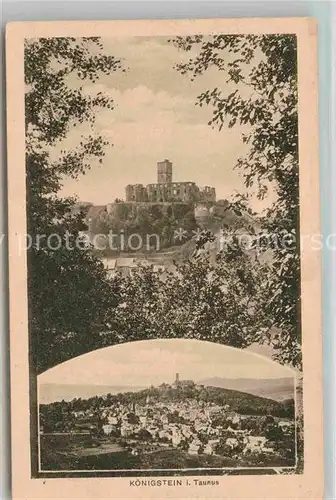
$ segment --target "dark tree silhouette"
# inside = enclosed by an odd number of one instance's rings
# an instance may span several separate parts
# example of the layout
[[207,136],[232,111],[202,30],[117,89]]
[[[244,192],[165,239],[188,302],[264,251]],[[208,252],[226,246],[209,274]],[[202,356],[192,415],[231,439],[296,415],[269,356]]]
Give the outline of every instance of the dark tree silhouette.
[[[62,142],[73,128],[85,122],[93,124],[96,110],[103,108],[113,108],[113,100],[99,92],[95,95],[88,95],[77,82],[84,81],[95,82],[101,73],[109,74],[122,69],[120,60],[103,54],[103,46],[98,38],[53,38],[27,39],[25,47],[25,83],[26,159],[28,216],[27,230],[32,240],[32,245],[28,252],[28,283],[31,368],[40,372],[58,363],[99,346],[101,332],[108,328],[108,317],[118,301],[110,283],[106,278],[103,266],[84,245],[74,245],[83,227],[83,218],[79,215],[72,215],[74,200],[57,197],[64,176],[76,176],[84,173],[95,162],[102,162],[106,142],[94,132],[80,139],[79,143],[61,151],[57,158],[50,156],[57,146],[60,151]],[[78,85],[71,84],[75,80]]]
[[250,146],[247,155],[239,159],[237,166],[243,176],[248,193],[239,202],[248,208],[252,191],[257,189],[258,197],[262,199],[272,185],[276,195],[276,200],[261,219],[261,231],[255,238],[267,238],[269,234],[276,235],[277,244],[272,247],[272,260],[267,281],[268,297],[260,309],[268,315],[272,325],[268,337],[276,351],[276,358],[282,362],[301,366],[300,286],[299,237],[299,180],[297,90],[297,54],[296,37],[292,35],[230,35],[176,37],[172,42],[180,49],[187,52],[193,50],[191,59],[186,64],[177,64],[176,69],[194,79],[208,71],[218,70],[222,76],[223,86],[207,89],[198,96],[196,105],[213,107],[213,116],[208,124],[219,131],[225,126],[243,125],[247,131],[243,136],[243,141]]
[[[102,161],[106,144],[102,138],[93,133],[68,149],[63,149],[56,160],[49,153],[61,144],[75,126],[84,122],[94,123],[95,112],[103,107],[113,108],[113,102],[104,94],[89,95],[71,81],[88,80],[95,83],[100,74],[122,71],[120,60],[103,54],[103,46],[98,38],[80,39],[54,38],[27,41],[25,50],[27,178],[28,206],[28,231],[34,243],[28,253],[29,319],[32,367],[40,372],[68,359],[100,347],[136,340],[162,338],[197,338],[243,348],[255,342],[271,341],[280,361],[298,366],[301,361],[299,311],[299,255],[296,245],[273,248],[269,259],[269,249],[249,252],[234,244],[242,228],[223,227],[225,237],[232,237],[231,245],[218,252],[204,249],[204,244],[213,239],[212,235],[194,245],[189,259],[179,264],[164,278],[152,268],[139,269],[130,276],[117,275],[113,280],[107,278],[102,264],[85,245],[74,245],[83,230],[83,216],[73,214],[74,200],[58,198],[63,177],[83,174],[93,163]],[[262,240],[270,232],[286,236],[298,236],[298,184],[296,50],[295,38],[291,36],[258,36],[226,36],[177,38],[174,43],[184,51],[197,46],[200,53],[185,65],[179,65],[177,69],[195,78],[212,67],[223,73],[223,89],[207,90],[199,96],[198,105],[213,106],[213,118],[209,125],[220,129],[226,124],[231,127],[238,123],[248,125],[244,141],[250,145],[248,156],[240,159],[237,166],[244,175],[247,195],[233,202],[220,204],[221,211],[229,210],[244,221],[255,242]],[[249,204],[250,190],[255,187],[262,198],[271,184],[278,197],[258,223],[262,231],[247,223],[252,212]],[[58,241],[55,234],[61,239],[60,249],[47,246],[48,235],[52,244]],[[225,95],[226,82],[238,88]]]

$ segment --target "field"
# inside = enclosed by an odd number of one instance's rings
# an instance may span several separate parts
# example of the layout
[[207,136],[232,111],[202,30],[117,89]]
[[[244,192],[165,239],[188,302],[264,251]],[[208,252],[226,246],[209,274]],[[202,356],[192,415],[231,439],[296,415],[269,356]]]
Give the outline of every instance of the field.
[[95,439],[90,445],[85,439],[67,440],[60,436],[43,435],[41,442],[41,471],[89,470],[156,469],[182,469],[213,468],[234,468],[259,467],[292,467],[294,463],[278,456],[260,458],[253,456],[242,459],[213,455],[191,455],[184,451],[170,447],[155,446],[153,451],[149,451],[134,457],[129,451],[119,444],[117,440],[103,438]]

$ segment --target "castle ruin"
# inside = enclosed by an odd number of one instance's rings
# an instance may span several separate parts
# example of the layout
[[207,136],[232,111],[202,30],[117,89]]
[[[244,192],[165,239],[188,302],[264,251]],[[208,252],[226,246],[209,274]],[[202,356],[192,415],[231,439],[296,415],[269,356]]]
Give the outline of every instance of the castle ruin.
[[126,198],[126,202],[152,202],[156,203],[173,202],[187,203],[210,202],[216,202],[216,196],[215,188],[208,186],[201,188],[193,182],[173,182],[172,162],[167,159],[157,163],[157,183],[152,183],[145,186],[141,184],[127,185],[125,189]]

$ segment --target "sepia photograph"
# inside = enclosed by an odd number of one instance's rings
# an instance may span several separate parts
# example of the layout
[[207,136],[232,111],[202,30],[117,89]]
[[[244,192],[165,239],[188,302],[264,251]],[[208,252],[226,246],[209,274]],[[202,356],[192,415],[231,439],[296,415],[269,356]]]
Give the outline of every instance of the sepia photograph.
[[188,488],[199,475],[208,486],[219,484],[217,477],[230,481],[240,474],[240,479],[282,481],[299,489],[318,471],[321,409],[317,384],[320,379],[319,226],[317,215],[316,144],[307,138],[316,125],[314,65],[315,25],[307,20],[269,23],[234,21],[200,21],[87,23],[34,24],[22,31],[20,40],[8,45],[8,54],[21,61],[20,77],[9,92],[9,109],[15,110],[14,95],[21,95],[22,114],[11,114],[9,161],[22,166],[21,175],[10,174],[10,211],[12,260],[17,257],[11,288],[20,291],[20,299],[12,295],[12,373],[13,409],[22,399],[26,414],[23,432],[13,425],[14,447],[17,451],[20,434],[26,447],[23,457],[38,496],[42,485],[73,483],[75,497],[82,497],[81,481],[105,479],[129,481],[129,487],[158,486],[158,477],[175,478],[171,486]]
[[63,363],[41,374],[38,379],[39,407],[39,439],[41,471],[83,470],[148,470],[225,468],[229,469],[265,467],[273,468],[294,467],[296,463],[296,373],[255,353],[197,340],[168,339],[134,342],[98,350]]
[[[300,265],[296,240],[299,218],[296,39],[293,35],[252,36],[222,36],[102,38],[86,39],[54,38],[25,41],[27,175],[28,179],[28,230],[33,242],[28,250],[30,321],[33,354],[40,377],[62,362],[106,346],[145,339],[192,338],[244,349],[256,343],[277,361],[301,370],[300,294]],[[251,441],[266,443],[264,432],[227,431],[211,436],[217,427],[202,431],[209,436],[202,444],[196,431],[157,427],[154,421],[125,430],[122,423],[140,396],[139,416],[133,408],[134,422],[147,415],[144,403],[151,396],[145,392],[129,400],[119,394],[121,409],[106,406],[106,401],[61,404],[58,400],[40,408],[43,424],[49,432],[40,434],[39,460],[42,468],[113,469],[100,451],[108,452],[110,437],[95,441],[97,433],[108,434],[109,422],[117,420],[112,447],[131,449],[132,456],[113,464],[115,468],[165,469],[166,459],[155,449],[170,439],[184,451],[167,461],[167,468],[281,465],[294,466],[295,425],[292,393],[291,445],[277,454],[272,443],[258,450],[269,449],[264,458],[247,458],[243,451],[254,451]],[[144,461],[140,449],[123,438],[145,436],[149,432],[153,441]],[[70,445],[72,441],[81,448],[89,438],[93,445],[82,458],[69,450],[59,455],[57,446]],[[200,452],[211,457],[220,448],[219,458],[196,460],[185,456]],[[271,421],[282,415],[280,410],[262,414]],[[224,400],[216,412],[225,412]],[[216,405],[216,397],[203,401]],[[164,398],[158,397],[157,405],[164,405]],[[173,394],[172,405],[181,396]],[[169,415],[160,415],[168,425]],[[86,434],[78,436],[78,425]],[[81,418],[70,423],[79,411]],[[200,372],[208,376],[206,365]],[[199,411],[209,411],[201,405]]]
[[[171,338],[194,338],[240,348],[257,343],[280,362],[301,368],[299,257],[296,242],[299,218],[296,39],[293,35],[223,36],[96,38],[49,38],[26,40],[25,47],[28,233],[32,241],[28,253],[28,293],[32,350],[38,373],[75,357],[109,345],[145,339]],[[42,437],[42,447],[54,442],[48,433]],[[154,453],[149,468],[158,469]],[[294,457],[278,461],[293,466]],[[199,449],[197,434],[190,448]],[[211,462],[222,467],[226,462],[220,459]],[[223,447],[236,441],[228,436]],[[48,419],[49,412],[43,408],[42,418]],[[55,462],[49,455],[39,460]],[[63,439],[69,445],[67,433]]]

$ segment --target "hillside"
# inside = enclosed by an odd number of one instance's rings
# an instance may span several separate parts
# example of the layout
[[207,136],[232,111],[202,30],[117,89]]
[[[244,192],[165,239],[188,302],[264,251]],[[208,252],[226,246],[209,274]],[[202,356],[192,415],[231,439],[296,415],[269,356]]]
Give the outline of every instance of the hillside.
[[39,404],[48,404],[59,401],[70,401],[76,398],[87,399],[96,396],[102,397],[109,393],[112,394],[116,394],[121,392],[136,391],[142,390],[146,387],[111,386],[103,385],[86,385],[64,384],[46,383],[48,384],[39,384]]
[[[175,235],[175,231],[182,227],[187,233],[190,238],[193,231],[197,229],[193,204],[181,203],[135,203],[118,201],[105,207],[90,207],[86,216],[90,233],[103,235],[112,232],[115,236],[114,241],[115,253],[121,250],[132,252],[142,251],[150,245],[156,247],[156,240],[153,235],[158,235],[160,243],[160,249],[165,249],[175,245],[183,244],[182,240],[176,239]],[[129,240],[130,235],[137,235],[136,243]],[[139,236],[141,237],[143,245],[139,247]],[[152,238],[148,239],[151,234]]]
[[177,389],[169,385],[164,384],[156,388],[152,388],[134,393],[122,395],[125,401],[136,402],[144,401],[147,396],[154,400],[165,401],[177,401],[190,398],[222,405],[229,405],[231,410],[241,414],[260,415],[271,415],[281,417],[291,417],[294,413],[294,400],[292,406],[287,400],[285,404],[277,401],[236,390],[217,387],[194,384],[192,381],[184,383]]
[[[108,394],[109,387],[107,385],[105,395],[100,395],[96,394],[88,399],[82,399],[79,406],[83,409],[87,409],[93,405],[102,405],[119,403],[126,404],[137,403],[145,406],[148,397],[153,401],[168,402],[175,402],[190,399],[218,404],[222,406],[229,405],[230,410],[240,414],[253,415],[272,415],[276,417],[293,418],[294,414],[294,402],[292,399],[283,403],[266,398],[235,390],[196,384],[192,381],[184,381],[176,388],[168,384],[163,384],[158,387],[151,387],[146,389],[138,390],[123,388],[123,392],[116,393],[111,387]],[[76,399],[81,398],[80,394],[77,393]]]
[[[216,235],[224,228],[228,227],[242,230],[251,225],[256,229],[258,224],[250,215],[231,208],[226,200],[221,200],[216,203],[207,204],[179,203],[167,203],[126,202],[119,200],[104,206],[87,206],[83,209],[82,204],[77,205],[84,210],[88,228],[88,234],[93,237],[98,234],[102,237],[112,231],[114,250],[108,249],[103,252],[106,257],[118,255],[122,253],[137,255],[154,251],[159,254],[169,253],[179,260],[190,256],[189,245],[196,231],[200,229],[209,231]],[[180,229],[184,231],[182,238],[176,238],[176,232]],[[129,236],[137,234],[136,240],[129,244]],[[159,239],[159,248],[157,248],[157,240],[154,235]],[[142,240],[139,247],[138,235]]]
[[246,392],[253,395],[268,398],[277,401],[282,401],[294,398],[294,378],[290,377],[277,379],[228,379],[215,377],[201,381],[200,383],[204,385],[218,387]]

